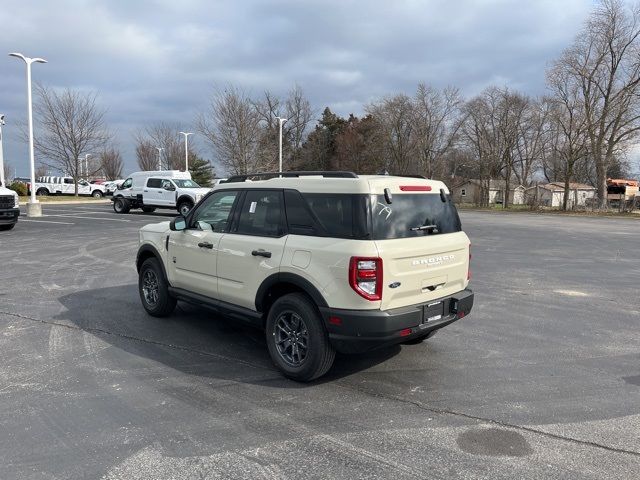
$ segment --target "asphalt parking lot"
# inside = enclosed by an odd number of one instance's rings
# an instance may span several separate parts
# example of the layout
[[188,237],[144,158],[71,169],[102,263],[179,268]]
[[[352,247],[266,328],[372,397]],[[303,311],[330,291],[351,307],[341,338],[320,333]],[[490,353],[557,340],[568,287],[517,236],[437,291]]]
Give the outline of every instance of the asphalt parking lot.
[[472,314],[420,345],[396,347],[361,356],[339,356],[328,375],[313,384],[298,384],[284,379],[271,365],[261,333],[188,305],[181,305],[171,318],[159,320],[146,315],[138,299],[134,262],[139,226],[171,217],[168,213],[115,215],[109,205],[45,205],[42,219],[21,219],[15,229],[0,236],[0,479],[43,479],[102,478],[108,479],[293,478],[543,478],[634,479],[640,475],[640,220],[463,212],[463,225],[473,242],[473,281],[477,301]]

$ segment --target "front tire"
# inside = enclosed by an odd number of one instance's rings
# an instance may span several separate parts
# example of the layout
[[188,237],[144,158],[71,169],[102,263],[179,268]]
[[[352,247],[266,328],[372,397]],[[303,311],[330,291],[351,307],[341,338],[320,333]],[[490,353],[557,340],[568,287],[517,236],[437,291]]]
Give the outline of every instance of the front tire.
[[282,372],[285,376],[294,380],[306,382],[313,380],[325,374],[332,366],[335,356],[335,351],[329,341],[328,335],[315,305],[304,294],[294,293],[278,298],[269,311],[266,324],[266,337],[269,353],[274,363]]
[[92,197],[98,199],[103,197],[103,193],[100,190],[96,190],[92,192]]
[[164,317],[169,315],[174,311],[176,304],[176,299],[169,294],[167,281],[157,258],[153,257],[145,260],[140,269],[139,274],[139,293],[143,306],[149,315],[156,317]]
[[15,227],[16,223],[12,223],[14,224],[10,224],[0,225],[0,231],[7,231],[12,229]]
[[129,212],[130,210],[129,202],[126,199],[119,197],[113,201],[113,209],[115,213],[121,214],[125,214]]
[[178,212],[183,216],[187,216],[190,211],[193,207],[194,205],[191,201],[185,200],[179,203],[177,207]]

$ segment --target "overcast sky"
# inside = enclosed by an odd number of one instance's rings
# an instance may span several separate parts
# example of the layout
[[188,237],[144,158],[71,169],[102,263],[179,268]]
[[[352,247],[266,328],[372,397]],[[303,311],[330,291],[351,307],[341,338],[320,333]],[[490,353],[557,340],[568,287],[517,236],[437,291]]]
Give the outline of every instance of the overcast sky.
[[[6,115],[4,142],[5,159],[17,168],[18,175],[28,174],[28,147],[18,139],[16,123],[26,123],[26,96],[25,67],[21,61],[2,55],[14,51],[45,58],[49,64],[33,66],[33,79],[47,85],[97,91],[125,158],[125,174],[135,169],[132,134],[136,129],[160,120],[177,121],[189,128],[215,87],[231,83],[257,95],[266,89],[282,95],[293,85],[298,83],[319,113],[326,106],[343,115],[362,113],[365,104],[384,95],[400,92],[412,93],[419,81],[439,86],[457,85],[467,97],[492,84],[511,87],[532,95],[544,92],[544,71],[548,63],[570,43],[592,7],[592,0],[359,0],[244,0],[240,1],[170,0],[55,0],[3,0],[0,6],[1,44],[6,53],[0,52],[0,112]],[[198,148],[205,158],[213,158],[213,153],[194,135]]]

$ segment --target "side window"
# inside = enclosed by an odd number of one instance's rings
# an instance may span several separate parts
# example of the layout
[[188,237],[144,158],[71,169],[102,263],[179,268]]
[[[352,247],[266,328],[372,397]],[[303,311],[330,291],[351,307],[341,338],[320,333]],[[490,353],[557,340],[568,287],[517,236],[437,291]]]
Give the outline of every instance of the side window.
[[464,196],[462,197],[466,196],[466,189],[461,189],[461,196]]
[[288,224],[289,233],[296,235],[309,235],[311,236],[320,235],[314,219],[313,215],[304,199],[298,191],[287,190],[284,194],[286,215]]
[[260,236],[269,236],[276,237],[282,235],[282,195],[280,191],[247,190],[246,196],[241,209],[237,228],[235,233]]
[[124,189],[129,188],[132,186],[132,178],[128,178],[121,184],[120,189]]
[[192,227],[197,227],[203,230],[211,230],[215,232],[227,232],[230,222],[230,216],[233,205],[238,195],[238,191],[220,191],[210,195],[199,205],[191,220]]
[[64,178],[64,183],[67,184],[73,184],[73,179],[71,178]]
[[154,178],[148,178],[146,186],[149,188],[161,188],[162,186],[162,179]]
[[163,179],[161,183],[161,187],[166,190],[175,190],[175,188],[170,180],[166,179]]

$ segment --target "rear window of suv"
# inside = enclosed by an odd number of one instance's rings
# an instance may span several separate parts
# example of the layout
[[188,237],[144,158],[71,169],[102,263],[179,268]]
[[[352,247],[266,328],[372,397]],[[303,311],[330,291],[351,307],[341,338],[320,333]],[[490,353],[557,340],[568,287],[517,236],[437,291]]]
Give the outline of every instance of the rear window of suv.
[[379,240],[417,237],[457,232],[461,230],[460,219],[454,206],[448,198],[443,202],[439,194],[393,194],[392,204],[387,204],[384,195],[302,193],[288,189],[285,194],[286,213],[290,234],[352,239],[368,239]]
[[372,195],[372,212],[373,240],[379,240],[427,236],[431,235],[452,233],[461,231],[461,224],[456,208],[449,199],[443,202],[440,194],[393,194],[392,203],[388,204],[385,199],[384,195]]

